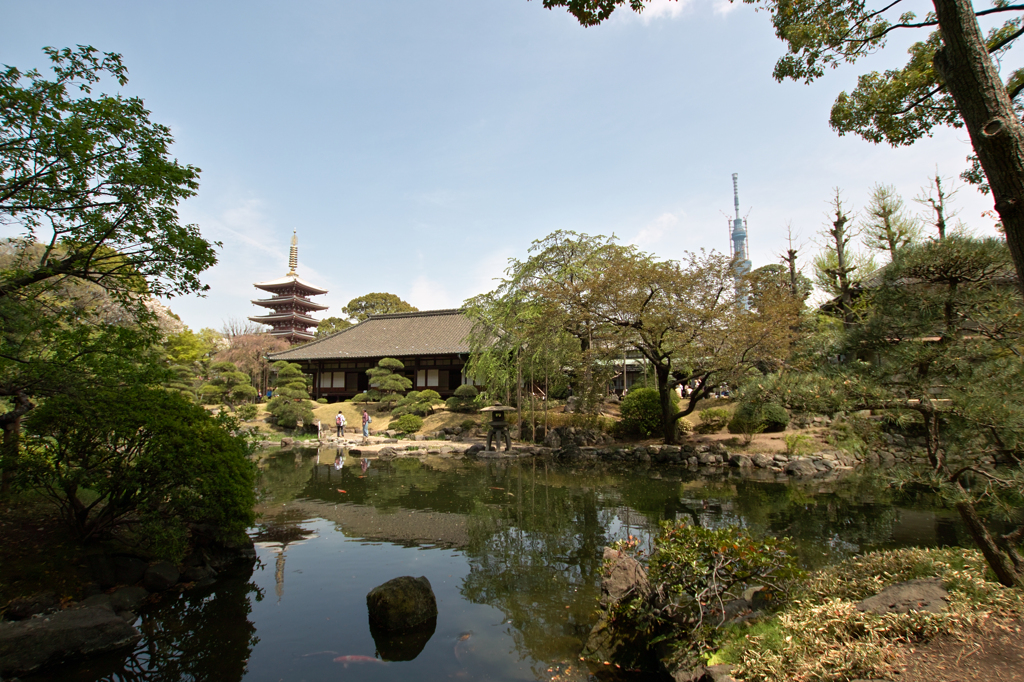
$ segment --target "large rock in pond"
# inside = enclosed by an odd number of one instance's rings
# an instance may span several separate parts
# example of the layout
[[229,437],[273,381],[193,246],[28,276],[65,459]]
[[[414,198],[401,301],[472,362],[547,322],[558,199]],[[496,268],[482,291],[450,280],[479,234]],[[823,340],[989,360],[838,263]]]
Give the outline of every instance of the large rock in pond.
[[786,464],[785,471],[788,475],[799,477],[808,477],[817,475],[819,472],[810,459],[796,459]]
[[607,547],[604,551],[604,570],[602,578],[600,603],[604,607],[597,622],[590,632],[581,656],[588,661],[593,672],[604,672],[605,662],[619,666],[623,669],[638,670],[651,673],[664,673],[663,668],[654,651],[649,648],[647,636],[634,629],[616,627],[609,617],[609,609],[618,602],[635,595],[646,599],[650,597],[651,587],[645,570],[642,565],[624,553]]
[[0,623],[0,676],[28,673],[45,666],[88,655],[133,645],[141,638],[139,631],[109,608],[97,607],[71,609],[43,617],[37,617],[18,622]]
[[384,631],[393,632],[411,629],[428,623],[438,614],[436,599],[428,580],[424,575],[417,578],[402,575],[376,587],[367,594],[367,606],[371,622]]

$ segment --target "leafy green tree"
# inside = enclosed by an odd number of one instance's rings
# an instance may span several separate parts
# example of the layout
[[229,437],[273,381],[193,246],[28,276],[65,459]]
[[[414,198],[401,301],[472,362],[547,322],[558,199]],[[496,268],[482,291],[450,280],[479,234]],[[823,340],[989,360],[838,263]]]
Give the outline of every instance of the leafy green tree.
[[396,403],[400,394],[412,388],[412,381],[400,373],[404,368],[404,363],[394,358],[382,358],[375,367],[366,370],[371,388],[370,397],[380,401],[379,407],[386,410]]
[[277,375],[273,385],[273,396],[267,405],[267,410],[273,417],[276,425],[286,429],[296,429],[300,421],[305,425],[313,424],[315,418],[312,409],[312,402],[309,398],[308,390],[309,380],[303,373],[300,365],[283,361],[273,363],[272,368]]
[[750,297],[750,304],[756,308],[763,300],[765,304],[770,304],[776,297],[774,292],[787,289],[790,294],[794,294],[801,303],[805,302],[813,292],[813,284],[810,279],[798,272],[791,272],[787,265],[775,264],[768,264],[755,269],[748,274],[746,284]]
[[583,413],[595,412],[615,371],[610,360],[620,353],[621,345],[601,337],[595,320],[583,312],[582,304],[588,300],[587,281],[597,272],[607,267],[607,255],[615,239],[566,231],[557,231],[532,243],[528,260],[511,259],[504,278],[496,290],[464,302],[464,309],[475,324],[469,340],[472,351],[466,372],[487,387],[484,401],[496,401],[521,407],[520,387],[525,384],[541,390],[548,396],[570,388]]
[[148,549],[172,559],[179,559],[188,542],[191,524],[213,524],[223,540],[239,540],[253,521],[255,467],[249,460],[250,447],[244,438],[231,435],[236,425],[231,419],[210,417],[203,408],[174,393],[159,388],[139,387],[118,387],[53,397],[40,404],[26,419],[27,448],[31,460],[27,470],[38,488],[57,502],[66,521],[82,539],[109,537],[126,533],[156,543]]
[[[761,289],[756,306],[746,307],[734,286],[730,259],[715,253],[686,254],[684,261],[656,261],[652,256],[629,248],[618,251],[612,265],[587,284],[594,318],[622,335],[622,339],[642,354],[653,368],[661,401],[663,435],[666,443],[675,443],[678,420],[692,413],[700,399],[708,397],[715,387],[723,383],[738,384],[748,372],[767,371],[780,365],[788,355],[802,302],[792,296],[787,287]],[[691,382],[695,389],[679,410],[674,407],[675,386]]]
[[196,226],[179,224],[175,205],[196,193],[199,170],[170,159],[171,136],[168,127],[151,122],[141,99],[104,95],[90,97],[92,89],[106,74],[124,87],[128,75],[119,55],[81,46],[77,50],[44,48],[52,63],[53,80],[46,80],[40,72],[7,67],[0,75],[0,164],[5,170],[0,179],[0,218],[24,230],[20,243],[25,247],[38,242],[45,246],[41,252],[23,248],[21,257],[0,277],[0,298],[15,295],[25,287],[70,277],[96,282],[113,295],[130,300],[139,292],[140,279],[150,294],[165,296],[205,291],[197,275],[216,262],[214,245],[202,238]]
[[[1016,70],[1002,81],[995,61],[1012,48],[1020,36],[1021,6],[997,1],[991,8],[976,11],[971,0],[931,0],[935,10],[919,18],[899,1],[873,4],[858,0],[823,3],[806,0],[744,0],[767,9],[778,37],[787,43],[788,51],[775,65],[774,78],[811,82],[842,63],[852,63],[883,48],[890,34],[898,30],[936,29],[910,48],[908,63],[901,69],[863,74],[852,93],[841,93],[833,106],[830,125],[841,134],[853,132],[868,140],[902,147],[930,134],[936,126],[966,127],[978,159],[974,180],[984,177],[993,195],[1018,275],[1018,287],[1024,287],[1024,130],[1017,113],[1024,86],[1024,70]],[[627,2],[634,11],[642,11],[647,0],[543,0],[544,7],[566,7],[585,26],[598,24]],[[998,14],[1011,17],[983,36],[977,17]]]
[[478,395],[478,391],[476,387],[468,384],[465,384],[458,387],[451,398],[446,401],[446,406],[449,411],[466,413],[475,412],[478,408],[477,399]]
[[349,320],[338,317],[328,317],[320,321],[315,332],[315,338],[322,338],[343,330],[353,325]]
[[359,323],[372,315],[376,315],[409,312],[415,312],[419,310],[393,294],[387,293],[370,293],[351,300],[346,306],[342,308],[342,312],[349,318],[354,318]]
[[[117,383],[119,372],[138,376],[137,362],[157,340],[154,316],[145,306],[147,297],[194,293],[206,290],[198,274],[216,262],[215,244],[202,238],[196,226],[179,223],[176,203],[195,194],[199,170],[170,158],[171,134],[167,127],[151,121],[141,99],[92,94],[92,88],[107,75],[123,86],[128,80],[119,54],[100,54],[89,46],[75,50],[47,48],[54,76],[49,80],[36,70],[25,72],[9,65],[0,72],[0,222],[18,234],[0,244],[0,327],[5,351],[0,359],[0,396],[12,406],[0,419],[4,431],[3,490],[8,489],[17,465],[20,420],[41,398],[58,396],[83,385]],[[155,371],[155,365],[148,365],[143,373]],[[102,366],[112,373],[96,372]]]

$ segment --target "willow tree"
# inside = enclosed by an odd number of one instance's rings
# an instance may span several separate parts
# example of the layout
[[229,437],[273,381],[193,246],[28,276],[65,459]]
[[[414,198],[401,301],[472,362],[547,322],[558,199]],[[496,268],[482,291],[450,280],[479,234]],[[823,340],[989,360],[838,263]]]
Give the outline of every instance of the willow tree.
[[608,259],[615,246],[614,238],[559,231],[541,240],[534,241],[529,250],[532,255],[524,261],[511,259],[506,274],[494,291],[468,300],[465,305],[466,314],[476,321],[470,339],[472,350],[468,372],[486,385],[491,396],[502,401],[515,401],[524,377],[532,384],[571,386],[583,412],[592,412],[604,395],[613,370],[610,360],[619,349],[600,342],[602,330],[587,312],[588,285],[597,272],[609,266]]

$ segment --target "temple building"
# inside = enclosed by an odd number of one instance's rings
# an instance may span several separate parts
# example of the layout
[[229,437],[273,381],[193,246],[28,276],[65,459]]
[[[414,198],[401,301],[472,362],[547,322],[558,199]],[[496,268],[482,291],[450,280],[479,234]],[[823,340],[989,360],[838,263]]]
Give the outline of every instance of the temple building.
[[314,333],[309,330],[310,326],[314,328],[320,323],[310,316],[310,312],[326,310],[327,306],[317,304],[310,301],[309,296],[326,294],[327,290],[315,286],[299,277],[296,272],[297,262],[297,236],[293,233],[289,257],[289,271],[283,278],[254,284],[255,288],[271,293],[273,298],[251,301],[256,305],[272,309],[272,313],[265,315],[248,317],[251,321],[271,326],[270,335],[288,340],[292,344],[304,343],[314,339]]
[[272,362],[283,360],[301,365],[303,372],[313,378],[311,394],[314,399],[325,398],[330,402],[348,399],[370,388],[366,370],[375,366],[384,357],[396,358],[404,364],[404,369],[399,372],[411,381],[414,390],[434,389],[444,398],[450,397],[461,384],[473,382],[464,374],[470,348],[467,338],[473,328],[473,321],[460,310],[447,309],[406,313],[374,315],[350,327],[300,347],[270,354],[267,358]]

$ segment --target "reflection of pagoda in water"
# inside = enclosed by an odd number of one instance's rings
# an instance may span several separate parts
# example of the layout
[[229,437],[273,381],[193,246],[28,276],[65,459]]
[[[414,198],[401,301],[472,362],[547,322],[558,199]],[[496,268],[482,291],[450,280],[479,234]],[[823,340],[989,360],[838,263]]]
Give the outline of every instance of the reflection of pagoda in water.
[[310,316],[309,312],[326,310],[327,306],[320,305],[310,301],[309,296],[326,294],[328,291],[315,286],[299,277],[296,272],[297,262],[297,236],[293,233],[289,258],[289,271],[284,278],[254,284],[255,288],[272,293],[272,298],[251,301],[256,305],[272,309],[273,312],[267,315],[248,317],[251,321],[272,326],[270,334],[288,341],[293,344],[301,343],[314,339],[314,334],[307,329],[318,326],[318,321]]
[[275,567],[275,592],[279,603],[282,599],[284,592],[286,553],[290,546],[302,544],[311,537],[315,537],[315,531],[308,530],[290,525],[284,526],[271,526],[264,529],[253,538],[255,546],[271,550],[276,554]]

